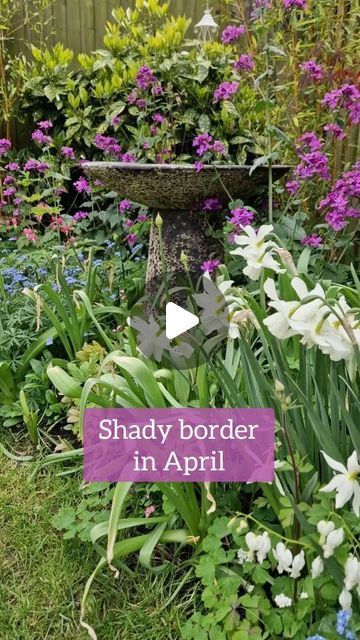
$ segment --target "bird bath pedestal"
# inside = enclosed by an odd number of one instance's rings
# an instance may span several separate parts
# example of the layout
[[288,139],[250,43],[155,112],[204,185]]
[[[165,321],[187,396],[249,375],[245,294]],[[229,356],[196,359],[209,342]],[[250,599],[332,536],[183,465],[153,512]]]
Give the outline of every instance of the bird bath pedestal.
[[[89,162],[82,165],[87,174],[117,192],[119,196],[150,207],[152,211],[152,224],[148,260],[147,281],[162,277],[162,271],[159,231],[155,223],[156,215],[160,213],[163,223],[161,235],[166,272],[177,272],[182,270],[180,257],[182,252],[186,253],[189,271],[199,273],[201,264],[206,260],[223,258],[223,242],[208,234],[210,224],[216,230],[222,228],[223,222],[222,216],[218,213],[208,215],[201,212],[201,202],[209,198],[216,198],[225,203],[238,198],[249,204],[254,200],[259,188],[268,185],[268,167],[258,167],[250,174],[251,166],[231,165],[210,165],[197,172],[193,165],[177,164],[146,164],[111,162]],[[273,179],[277,180],[288,172],[289,166],[272,166]]]

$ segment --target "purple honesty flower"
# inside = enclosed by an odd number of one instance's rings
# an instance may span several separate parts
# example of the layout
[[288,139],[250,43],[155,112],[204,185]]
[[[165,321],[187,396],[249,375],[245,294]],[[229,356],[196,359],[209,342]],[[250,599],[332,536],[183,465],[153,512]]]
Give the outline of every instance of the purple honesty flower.
[[87,181],[82,175],[76,182],[74,182],[75,189],[80,193],[87,193],[87,194],[91,192],[91,188],[89,183]]
[[334,123],[330,123],[330,124],[324,126],[324,130],[334,135],[334,137],[340,140],[345,138],[348,136],[347,135],[344,131],[338,124]]
[[203,201],[202,202],[200,206],[201,210],[209,212],[216,212],[222,210],[222,202],[217,198],[208,198]]
[[284,2],[284,6],[286,9],[290,9],[293,7],[297,7],[304,10],[308,8],[307,4],[307,0],[283,0]]
[[46,120],[38,123],[37,125],[39,129],[47,131],[52,128],[53,128],[53,124],[50,120]]
[[78,211],[72,217],[75,222],[78,222],[84,219],[87,219],[89,215],[89,213],[84,211]]
[[111,118],[111,126],[113,127],[117,127],[121,122],[121,117],[118,115],[116,115]]
[[15,198],[13,202],[14,202],[15,205],[19,205],[22,204],[23,200],[22,198],[18,197],[16,198]]
[[323,70],[321,65],[317,63],[315,59],[311,59],[303,63],[299,64],[299,68],[306,72],[312,80],[317,81],[321,80],[323,76]]
[[33,132],[31,136],[32,140],[40,145],[49,145],[53,142],[51,137],[46,135],[39,129],[38,129]]
[[136,100],[136,106],[140,109],[145,109],[146,105],[146,100],[142,98],[140,98]]
[[252,9],[250,17],[251,20],[257,20],[261,15],[262,11],[266,9],[271,8],[271,0],[253,0]]
[[49,165],[45,162],[42,162],[35,159],[29,159],[24,165],[24,170],[28,171],[32,171],[40,173],[44,173],[49,169]]
[[239,86],[239,82],[235,81],[229,82],[227,81],[220,84],[218,88],[214,92],[213,96],[214,98],[214,102],[220,102],[218,101],[229,100],[237,91]]
[[327,106],[331,110],[338,108],[343,108],[348,112],[350,121],[354,124],[358,124],[360,121],[360,90],[355,85],[345,84],[339,88],[326,93],[322,101],[323,106]]
[[142,223],[146,221],[147,221],[147,215],[145,214],[139,214],[137,217],[137,222],[141,222]]
[[343,229],[346,225],[349,218],[360,218],[360,209],[353,207],[353,200],[360,198],[360,164],[356,162],[354,166],[349,172],[345,172],[332,186],[328,194],[319,204],[319,209],[327,211],[325,219],[330,226],[336,231]]
[[220,260],[216,259],[214,259],[203,262],[201,266],[201,270],[204,272],[208,272],[210,274],[216,270],[216,269],[220,264]]
[[310,235],[312,236],[306,236],[301,239],[301,244],[309,246],[313,248],[317,248],[322,244],[323,240],[321,236],[314,234]]
[[245,26],[243,25],[236,26],[234,25],[228,25],[224,30],[221,37],[221,40],[223,44],[230,44],[234,42],[240,38],[246,31]]
[[12,196],[16,193],[17,189],[14,187],[9,187],[3,191],[3,196],[7,197],[11,197]]
[[212,146],[212,149],[214,153],[225,154],[226,152],[226,150],[224,144],[219,140],[215,140]]
[[201,172],[204,168],[204,164],[200,161],[195,161],[194,163],[194,167],[197,173]]
[[96,134],[94,141],[94,145],[99,149],[111,155],[119,156],[121,153],[121,147],[115,138],[109,136],[105,136],[100,134]]
[[19,171],[20,169],[20,168],[19,164],[15,162],[11,162],[5,166],[6,169],[10,171]]
[[213,138],[212,137],[208,132],[205,132],[195,137],[192,144],[196,149],[196,152],[199,157],[203,156],[207,151],[211,150],[211,146]]
[[126,219],[125,221],[124,219],[124,223],[123,225],[125,229],[130,229],[133,225],[134,227],[134,221],[130,219]]
[[285,186],[289,193],[293,196],[297,193],[300,187],[300,183],[296,180],[293,180],[286,183]]
[[11,149],[12,145],[11,141],[9,139],[5,138],[1,138],[0,141],[0,158],[3,154],[4,155]]
[[298,178],[302,180],[306,180],[317,175],[319,177],[324,180],[330,180],[330,172],[329,168],[328,159],[326,155],[318,151],[305,154],[301,156],[302,161],[295,170],[295,174]]
[[137,234],[133,233],[129,233],[125,238],[125,239],[128,243],[131,246],[135,244],[136,244],[137,240],[138,239]]
[[248,225],[252,222],[254,217],[254,213],[245,207],[235,208],[235,209],[231,210],[231,217],[229,218],[229,222],[237,227],[244,227]]
[[75,160],[75,153],[73,148],[71,147],[63,146],[61,149],[61,154],[62,156],[71,160]]
[[121,157],[121,161],[125,163],[131,163],[136,162],[136,157],[133,153],[129,153],[128,151],[128,153],[124,153]]
[[255,64],[252,56],[248,54],[242,54],[234,64],[234,69],[241,71],[252,71],[254,68]]
[[136,84],[139,89],[143,90],[147,89],[157,82],[157,79],[154,74],[150,67],[146,66],[142,66],[138,71],[136,77]]
[[130,94],[126,97],[127,102],[130,104],[135,104],[137,99],[138,99],[138,93],[136,89],[133,89]]
[[119,210],[120,213],[124,213],[129,210],[130,210],[132,206],[132,202],[131,201],[127,199],[124,199],[120,201],[118,206]]
[[308,151],[312,152],[320,150],[322,147],[322,141],[318,138],[314,132],[306,132],[299,138],[298,143],[301,143],[297,147],[297,151],[308,152]]
[[162,124],[164,121],[165,123],[165,118],[162,114],[158,113],[156,113],[152,115],[152,119],[154,123],[157,123]]
[[3,184],[6,185],[11,184],[15,182],[15,178],[13,176],[9,175],[7,175],[3,180]]
[[164,94],[164,91],[161,85],[162,84],[156,84],[152,87],[151,91],[154,96],[160,96]]

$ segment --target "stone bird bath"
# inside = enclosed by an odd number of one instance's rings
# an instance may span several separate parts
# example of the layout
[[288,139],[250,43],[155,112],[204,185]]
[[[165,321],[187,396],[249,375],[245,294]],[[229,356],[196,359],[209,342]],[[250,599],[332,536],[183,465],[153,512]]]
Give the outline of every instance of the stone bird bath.
[[[158,228],[154,225],[156,216],[159,212],[163,220],[162,237],[165,265],[167,272],[177,272],[182,270],[180,258],[182,251],[187,255],[189,271],[199,273],[201,265],[204,261],[223,257],[223,242],[206,234],[210,221],[212,228],[221,229],[223,222],[222,214],[202,214],[198,204],[208,198],[217,198],[225,203],[238,198],[249,204],[257,193],[258,188],[266,186],[268,182],[268,168],[264,166],[257,167],[250,176],[251,165],[208,165],[197,173],[193,165],[179,164],[147,164],[112,162],[89,162],[82,165],[90,178],[101,181],[104,185],[117,192],[119,196],[150,207],[152,211],[152,224],[148,259],[147,280],[151,281],[162,277],[162,269]],[[287,173],[290,166],[273,166],[273,179],[277,180]]]

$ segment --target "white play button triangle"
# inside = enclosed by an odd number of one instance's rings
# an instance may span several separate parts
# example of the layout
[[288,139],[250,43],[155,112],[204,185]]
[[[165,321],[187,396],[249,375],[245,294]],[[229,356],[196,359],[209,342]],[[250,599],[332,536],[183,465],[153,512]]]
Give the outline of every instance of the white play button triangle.
[[166,306],[166,335],[167,339],[171,340],[191,329],[199,324],[199,318],[176,304],[169,302]]

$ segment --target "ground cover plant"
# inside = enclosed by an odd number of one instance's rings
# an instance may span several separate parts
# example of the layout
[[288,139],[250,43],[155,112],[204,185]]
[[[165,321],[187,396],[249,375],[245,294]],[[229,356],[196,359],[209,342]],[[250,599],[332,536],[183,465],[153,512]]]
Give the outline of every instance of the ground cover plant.
[[[115,8],[106,29],[103,49],[80,54],[77,66],[65,45],[31,47],[32,60],[14,59],[2,43],[0,93],[6,103],[4,137],[0,138],[0,449],[4,470],[0,485],[2,536],[0,630],[3,638],[176,638],[208,640],[284,639],[353,640],[360,635],[360,394],[359,390],[360,298],[358,229],[360,184],[357,8],[355,2],[280,0],[226,3],[218,36],[207,42],[189,39],[189,20],[171,16],[168,5],[155,0],[137,0],[134,9]],[[179,351],[180,368],[169,365],[168,350],[182,344],[167,340],[160,326],[141,317],[139,303],[144,291],[151,211],[88,179],[82,164],[89,159],[150,163],[189,163],[197,173],[208,164],[248,164],[251,173],[264,164],[268,167],[269,185],[251,201],[206,199],[194,205],[199,216],[222,216],[223,230],[212,231],[224,244],[224,263],[210,258],[201,266],[205,291],[201,296],[188,289],[198,314],[205,317],[204,300],[213,281],[224,297],[212,310],[219,319],[226,301],[230,333],[200,366],[192,367],[189,350]],[[85,409],[97,407],[271,407],[275,413],[275,483],[252,484],[138,483],[84,485],[81,479]],[[29,123],[27,146],[18,149],[10,134],[10,119]],[[16,2],[0,5],[0,29],[10,32]],[[271,176],[274,164],[289,164],[287,178],[275,183]],[[211,321],[207,337],[210,343],[219,327]],[[150,350],[144,356],[137,346],[146,342]],[[186,246],[180,264],[187,271]],[[161,239],[160,217],[155,228]]]

